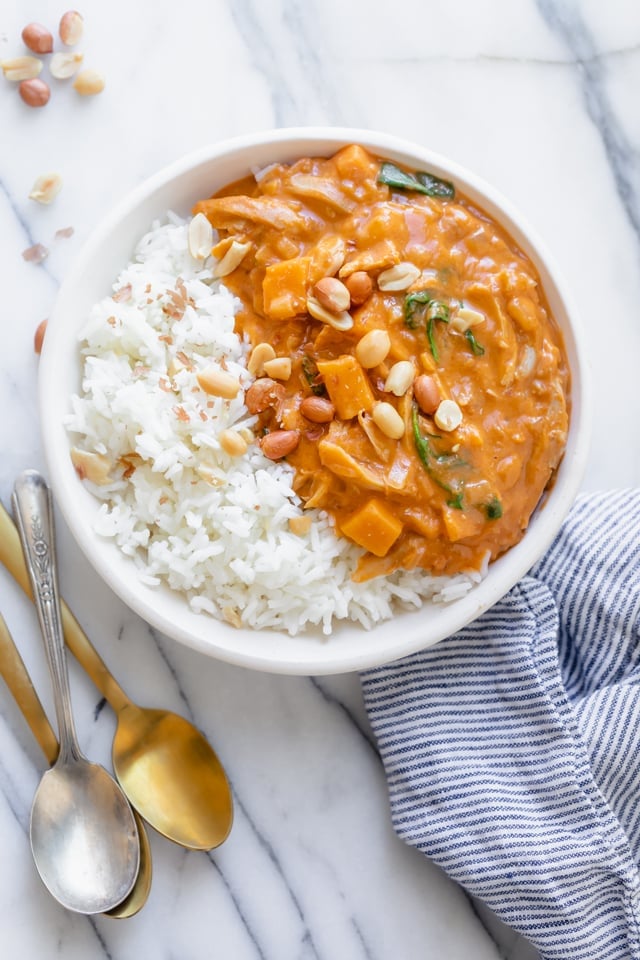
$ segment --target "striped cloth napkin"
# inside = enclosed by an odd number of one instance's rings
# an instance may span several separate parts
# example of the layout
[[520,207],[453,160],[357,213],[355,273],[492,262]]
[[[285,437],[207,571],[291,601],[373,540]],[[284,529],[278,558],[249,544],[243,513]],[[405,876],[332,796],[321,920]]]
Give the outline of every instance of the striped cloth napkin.
[[472,894],[482,899],[507,923],[533,942],[546,960],[628,960],[640,957],[640,526],[640,491],[623,491],[581,496],[545,558],[499,603],[463,631],[436,646],[401,661],[366,672],[362,677],[365,702],[385,764],[394,826],[400,837],[426,854]]

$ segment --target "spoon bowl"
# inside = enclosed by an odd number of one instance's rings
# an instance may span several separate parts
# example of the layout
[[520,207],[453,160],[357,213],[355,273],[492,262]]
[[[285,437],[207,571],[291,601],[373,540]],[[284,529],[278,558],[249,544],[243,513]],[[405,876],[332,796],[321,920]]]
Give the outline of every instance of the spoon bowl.
[[177,714],[155,709],[145,709],[129,703],[118,712],[118,723],[113,746],[113,766],[117,777],[132,804],[157,831],[183,846],[193,849],[211,849],[221,844],[229,833],[233,818],[231,794],[224,771],[216,755],[202,735],[192,724]]
[[100,765],[77,759],[72,762],[57,764],[44,774],[35,796],[31,812],[30,836],[33,855],[41,878],[52,895],[67,909],[85,914],[95,914],[111,910],[126,898],[133,886],[137,871],[131,869],[131,863],[137,864],[139,840],[130,810],[113,789],[113,780]]

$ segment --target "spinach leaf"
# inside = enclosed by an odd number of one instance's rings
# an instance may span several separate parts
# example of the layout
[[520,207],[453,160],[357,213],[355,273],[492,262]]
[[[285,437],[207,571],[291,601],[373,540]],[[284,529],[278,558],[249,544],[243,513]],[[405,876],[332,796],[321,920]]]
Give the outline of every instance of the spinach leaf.
[[303,374],[313,394],[320,397],[326,393],[326,387],[319,379],[319,372],[315,360],[305,353],[301,365]]
[[418,455],[426,471],[434,482],[447,493],[451,495],[446,504],[453,509],[464,509],[463,497],[464,485],[460,480],[449,483],[445,482],[438,474],[437,465],[449,467],[462,463],[454,455],[442,454],[438,455],[434,452],[427,436],[421,433],[417,406],[414,402],[412,413],[412,426],[414,442]]
[[430,173],[418,171],[415,176],[421,184],[425,187],[426,194],[430,196],[448,199],[454,199],[455,195],[455,188],[452,182],[441,179]]
[[499,519],[503,513],[502,506],[498,498],[494,496],[491,501],[484,505],[485,511],[488,519],[492,520]]
[[477,341],[471,329],[467,329],[465,332],[465,336],[469,343],[472,351],[475,356],[480,356],[484,355],[485,351],[484,347]]
[[427,172],[419,171],[415,174],[407,172],[390,162],[386,161],[382,163],[378,177],[378,182],[397,189],[413,191],[424,195],[446,199],[453,199],[455,195],[455,189],[452,183]]

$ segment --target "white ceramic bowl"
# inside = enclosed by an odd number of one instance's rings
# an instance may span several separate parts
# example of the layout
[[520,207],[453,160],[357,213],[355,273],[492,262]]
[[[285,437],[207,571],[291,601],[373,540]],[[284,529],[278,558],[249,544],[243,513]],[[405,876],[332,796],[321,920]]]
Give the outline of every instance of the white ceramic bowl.
[[[58,505],[83,553],[114,592],[146,621],[174,639],[204,653],[232,663],[270,672],[310,675],[351,671],[387,662],[433,644],[461,628],[497,601],[524,575],[549,546],[578,491],[586,461],[590,420],[585,366],[575,312],[544,247],[515,210],[494,189],[469,172],[425,148],[385,134],[356,129],[304,128],[264,132],[212,145],[190,155],[152,177],[128,195],[92,235],[60,291],[48,329],[40,365],[40,411],[49,476]],[[426,606],[420,611],[403,613],[367,632],[357,625],[339,625],[327,641],[319,633],[290,638],[286,633],[240,629],[192,612],[182,597],[167,588],[150,588],[139,583],[132,564],[112,543],[93,534],[93,520],[99,505],[78,480],[69,457],[69,440],[62,421],[70,409],[70,395],[81,385],[78,334],[92,304],[109,292],[114,279],[131,256],[135,244],[153,220],[171,209],[186,216],[194,202],[253,169],[275,161],[291,161],[306,155],[330,155],[346,143],[359,142],[377,155],[417,168],[425,168],[448,179],[501,223],[537,266],[552,310],[564,336],[572,373],[570,429],[567,448],[555,482],[542,507],[536,512],[522,541],[491,565],[487,578],[466,597],[449,605]]]

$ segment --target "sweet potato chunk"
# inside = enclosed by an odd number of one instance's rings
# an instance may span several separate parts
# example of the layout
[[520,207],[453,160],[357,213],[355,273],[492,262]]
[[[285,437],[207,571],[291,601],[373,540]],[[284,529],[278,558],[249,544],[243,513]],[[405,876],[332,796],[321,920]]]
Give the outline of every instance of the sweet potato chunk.
[[294,259],[277,262],[267,267],[262,287],[263,293],[264,311],[271,318],[277,320],[289,319],[305,312],[307,283],[310,257],[300,257]]
[[372,409],[375,399],[366,374],[356,358],[350,355],[343,355],[334,360],[319,361],[317,367],[324,380],[327,391],[339,418],[347,420],[355,416],[363,410],[368,412]]
[[403,526],[402,522],[391,513],[380,499],[372,498],[345,522],[340,525],[342,533],[369,552],[379,557],[384,557],[401,534]]

